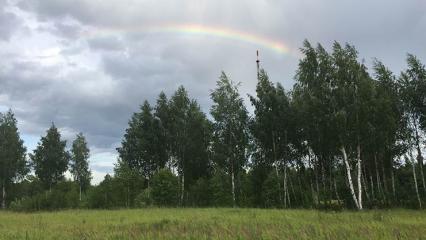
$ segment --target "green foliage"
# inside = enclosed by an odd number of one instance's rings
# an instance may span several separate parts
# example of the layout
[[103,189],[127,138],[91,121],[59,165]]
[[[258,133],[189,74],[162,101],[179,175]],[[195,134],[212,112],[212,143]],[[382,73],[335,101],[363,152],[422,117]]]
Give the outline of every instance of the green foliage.
[[127,163],[123,162],[124,161],[119,160],[114,169],[115,175],[114,182],[116,186],[113,191],[118,194],[123,194],[119,196],[125,197],[125,207],[131,207],[135,206],[135,199],[140,193],[144,187],[145,183],[145,179],[140,175],[138,171],[130,168]]
[[140,194],[136,196],[135,201],[135,206],[139,208],[143,208],[151,206],[153,203],[152,195],[151,190],[151,188],[145,188]]
[[34,153],[30,155],[35,172],[36,176],[42,181],[47,189],[51,189],[55,184],[64,179],[64,173],[68,167],[69,154],[65,151],[66,141],[61,141],[61,136],[54,124],[52,122],[52,126],[49,128],[45,137],[42,137],[37,147],[34,151]]
[[213,152],[213,161],[216,166],[230,175],[232,184],[230,193],[233,200],[233,205],[236,205],[237,193],[235,189],[237,188],[235,179],[243,169],[247,161],[247,150],[249,141],[248,124],[248,114],[241,97],[238,92],[238,85],[233,83],[223,71],[217,83],[217,88],[210,94],[213,102],[210,112],[214,119],[213,128],[212,148]]
[[153,176],[152,183],[152,190],[151,192],[154,203],[158,206],[176,206],[178,202],[178,196],[179,190],[178,179],[170,170],[166,169],[162,169]]
[[196,206],[203,207],[210,206],[212,199],[212,192],[210,188],[210,184],[208,179],[201,177],[192,185],[189,191],[190,199],[190,206]]
[[[89,168],[89,164],[88,160],[90,152],[86,142],[85,138],[81,132],[76,137],[76,138],[73,142],[71,151],[70,166],[70,171],[73,175],[75,180],[79,185],[81,191],[85,191],[90,184],[91,176],[91,172]],[[80,197],[81,199],[81,194]]]
[[280,180],[279,176],[277,176],[276,172],[271,172],[268,176],[268,178],[264,181],[262,189],[262,194],[265,206],[266,207],[279,207],[281,206],[280,193],[280,187],[279,189],[280,184]]
[[23,140],[20,139],[19,133],[17,127],[17,121],[15,117],[11,110],[10,110],[4,114],[0,113],[0,184],[2,191],[2,196],[0,197],[2,200],[1,207],[4,208],[6,207],[7,192],[8,188],[13,182],[21,179],[28,173],[29,169],[25,154],[27,149],[23,145]]
[[141,112],[134,114],[129,122],[129,127],[126,131],[121,147],[117,149],[121,160],[125,162],[132,169],[137,171],[147,179],[150,179],[155,172],[156,171],[164,166],[164,156],[157,155],[162,153],[157,151],[160,144],[160,140],[159,136],[161,132],[160,126],[157,119],[154,118],[150,104],[146,100],[141,107]]
[[233,206],[233,201],[231,193],[230,195],[231,189],[231,179],[229,175],[222,171],[219,170],[215,172],[210,180],[210,186],[212,194],[212,205],[216,207]]
[[49,210],[53,210],[75,208],[79,207],[79,196],[78,185],[72,182],[66,181],[57,183],[52,190],[48,191],[48,190],[38,193],[32,196],[24,197],[18,200],[13,201],[10,205],[10,209],[17,211],[30,211]]

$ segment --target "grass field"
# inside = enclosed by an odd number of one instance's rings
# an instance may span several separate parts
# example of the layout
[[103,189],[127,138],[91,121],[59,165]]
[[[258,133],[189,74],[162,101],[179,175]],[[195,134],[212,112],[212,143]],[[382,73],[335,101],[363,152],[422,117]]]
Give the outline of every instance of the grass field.
[[312,210],[273,210],[251,209],[149,209],[127,210],[73,210],[56,212],[26,213],[0,212],[0,239],[143,239],[426,239],[426,211],[402,210],[351,212],[323,212]]

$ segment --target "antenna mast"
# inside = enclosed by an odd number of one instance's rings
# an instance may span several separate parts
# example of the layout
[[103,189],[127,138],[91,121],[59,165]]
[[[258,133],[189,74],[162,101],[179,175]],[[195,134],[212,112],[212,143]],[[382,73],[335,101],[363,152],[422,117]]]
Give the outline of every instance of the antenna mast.
[[260,62],[259,57],[259,52],[257,49],[256,53],[257,57],[256,64],[257,62],[257,78],[259,79],[260,75],[260,71],[259,73],[260,69],[260,65],[259,67]]

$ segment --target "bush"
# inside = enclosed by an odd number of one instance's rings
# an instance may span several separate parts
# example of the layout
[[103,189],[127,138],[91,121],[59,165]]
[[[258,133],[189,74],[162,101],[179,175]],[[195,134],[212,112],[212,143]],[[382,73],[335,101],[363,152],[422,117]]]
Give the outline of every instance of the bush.
[[280,205],[280,184],[279,179],[276,173],[277,172],[271,171],[266,180],[264,181],[262,189],[262,195],[266,207],[279,207]]
[[162,169],[157,173],[153,176],[152,183],[152,198],[155,204],[159,206],[173,206],[177,205],[178,201],[178,196],[179,190],[178,179],[170,170],[166,169]]
[[71,208],[75,208],[79,206],[79,196],[78,187],[75,183],[67,181],[58,183],[51,191],[46,191],[36,194],[32,196],[24,197],[20,199],[13,201],[10,205],[10,209],[17,211],[28,211],[49,210],[53,210]]
[[152,205],[153,202],[152,197],[151,188],[146,188],[145,190],[138,195],[136,196],[135,201],[135,206],[139,208],[143,208]]
[[212,193],[212,204],[217,207],[226,206],[233,206],[232,193],[231,178],[225,173],[221,171],[216,171],[213,176],[210,180],[210,184]]
[[190,204],[193,206],[206,206],[210,205],[212,195],[211,192],[209,181],[203,178],[200,178],[191,186],[190,191]]

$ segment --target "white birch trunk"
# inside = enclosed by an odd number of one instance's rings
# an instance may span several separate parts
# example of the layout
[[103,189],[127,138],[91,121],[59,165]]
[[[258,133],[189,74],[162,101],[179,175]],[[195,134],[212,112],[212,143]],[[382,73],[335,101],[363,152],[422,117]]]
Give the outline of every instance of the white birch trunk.
[[232,191],[233,205],[234,209],[236,207],[236,203],[235,188],[235,175],[233,167],[232,168],[232,172],[231,176],[232,184]]
[[410,154],[411,156],[412,168],[414,183],[416,194],[420,210],[422,207],[422,205],[418,189],[417,177],[416,174],[415,165],[415,161],[411,154]]
[[362,184],[361,179],[362,175],[361,166],[361,148],[359,143],[358,142],[357,151],[357,169],[358,175],[357,175],[358,193],[358,204],[359,210],[361,210],[363,209],[362,202]]
[[391,176],[392,186],[393,198],[394,196],[394,201],[396,201],[396,192],[395,185],[394,170],[392,165],[391,168]]
[[357,209],[360,209],[356,195],[354,188],[351,173],[351,169],[348,160],[346,150],[344,146],[342,146],[341,149],[340,149],[343,155],[343,158],[346,169],[347,175],[348,184],[350,189],[350,191]]

